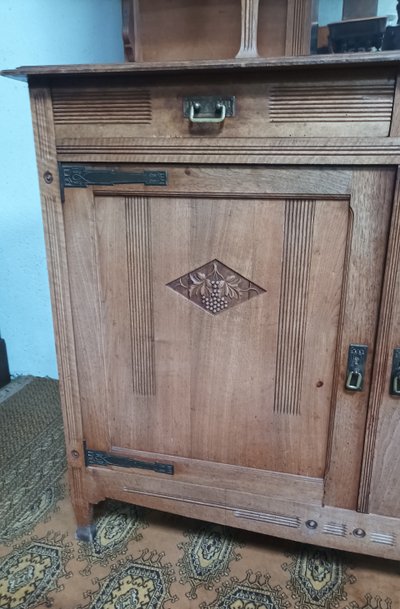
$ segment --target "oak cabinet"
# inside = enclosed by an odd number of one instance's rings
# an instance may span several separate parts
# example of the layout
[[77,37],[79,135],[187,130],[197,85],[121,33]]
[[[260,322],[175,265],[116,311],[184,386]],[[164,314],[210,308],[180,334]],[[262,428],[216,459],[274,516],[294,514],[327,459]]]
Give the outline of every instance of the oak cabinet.
[[393,54],[359,55],[355,58],[305,58],[244,62],[20,69],[10,75],[28,75],[35,129],[52,293],[72,499],[81,535],[90,535],[92,505],[108,497],[282,537],[399,559],[400,477],[398,473],[400,432],[398,360],[391,360],[399,344],[399,195],[397,169],[399,163],[397,57]]

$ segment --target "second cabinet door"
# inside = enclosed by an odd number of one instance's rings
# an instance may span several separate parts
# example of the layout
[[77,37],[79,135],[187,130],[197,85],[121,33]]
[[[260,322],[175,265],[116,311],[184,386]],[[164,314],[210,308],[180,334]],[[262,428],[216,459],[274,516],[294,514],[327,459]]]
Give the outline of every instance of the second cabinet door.
[[[85,438],[89,448],[130,453],[171,462],[177,457],[195,484],[198,465],[221,477],[221,487],[232,466],[237,466],[236,489],[246,488],[246,472],[257,470],[282,474],[282,485],[295,476],[299,484],[316,480],[318,501],[350,508],[356,505],[371,370],[394,176],[391,170],[262,169],[168,168],[168,187],[130,185],[66,190],[64,213]],[[345,390],[348,349],[351,344],[369,347],[361,392]]]

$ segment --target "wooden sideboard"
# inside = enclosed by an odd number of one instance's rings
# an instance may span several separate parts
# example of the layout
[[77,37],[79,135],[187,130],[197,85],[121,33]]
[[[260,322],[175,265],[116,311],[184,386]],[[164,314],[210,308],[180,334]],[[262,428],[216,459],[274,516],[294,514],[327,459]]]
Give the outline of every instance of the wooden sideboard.
[[400,220],[399,53],[242,61],[23,68],[3,73],[29,82],[40,178],[72,499],[81,537],[91,537],[92,506],[107,497],[298,541],[391,558],[400,559],[400,332]]

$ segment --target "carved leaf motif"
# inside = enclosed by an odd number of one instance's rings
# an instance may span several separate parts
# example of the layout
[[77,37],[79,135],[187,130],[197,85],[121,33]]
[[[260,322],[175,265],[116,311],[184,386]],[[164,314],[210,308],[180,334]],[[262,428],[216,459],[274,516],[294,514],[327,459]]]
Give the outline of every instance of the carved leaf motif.
[[192,283],[189,287],[189,293],[190,297],[197,294],[204,296],[207,294],[211,294],[211,284],[210,280],[206,277],[205,273],[200,272],[198,273],[190,273],[189,276]]

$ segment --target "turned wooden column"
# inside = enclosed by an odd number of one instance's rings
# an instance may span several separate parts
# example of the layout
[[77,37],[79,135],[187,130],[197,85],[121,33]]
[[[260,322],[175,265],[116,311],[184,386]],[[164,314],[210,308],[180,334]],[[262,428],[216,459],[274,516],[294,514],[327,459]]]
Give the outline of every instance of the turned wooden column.
[[258,57],[257,44],[257,34],[259,5],[259,0],[241,0],[241,44],[240,49],[236,57],[241,58]]
[[125,56],[127,61],[142,61],[142,50],[140,42],[140,14],[138,0],[122,0],[122,36]]

